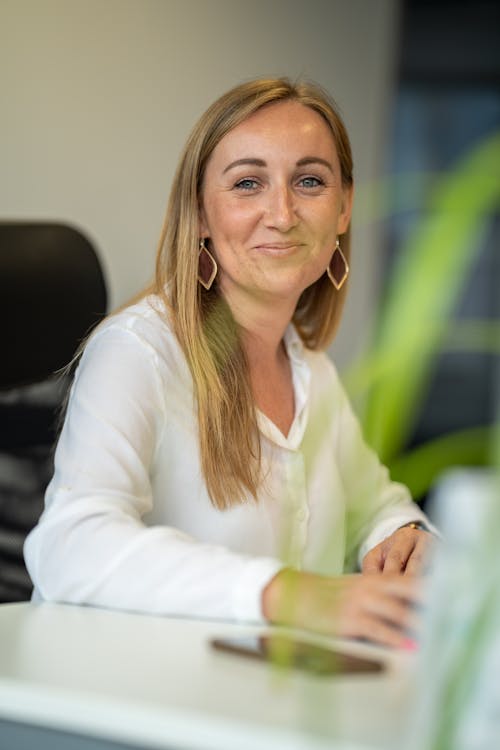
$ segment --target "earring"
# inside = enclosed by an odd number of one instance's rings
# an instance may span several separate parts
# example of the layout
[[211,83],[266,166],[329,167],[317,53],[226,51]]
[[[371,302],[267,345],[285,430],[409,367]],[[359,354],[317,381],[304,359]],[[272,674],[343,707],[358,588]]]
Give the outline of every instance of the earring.
[[198,277],[198,281],[206,290],[210,290],[218,270],[217,264],[214,258],[205,245],[205,238],[201,238],[199,244],[199,254]]
[[337,291],[341,289],[347,279],[349,272],[349,266],[340,246],[338,237],[337,239],[335,248],[331,259],[327,269],[327,273],[330,280]]

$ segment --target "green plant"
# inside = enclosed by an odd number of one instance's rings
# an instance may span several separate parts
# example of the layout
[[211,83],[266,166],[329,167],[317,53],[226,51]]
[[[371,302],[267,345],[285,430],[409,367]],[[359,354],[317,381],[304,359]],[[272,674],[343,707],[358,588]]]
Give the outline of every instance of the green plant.
[[[407,483],[414,492],[423,493],[428,489],[438,471],[454,462],[486,463],[490,461],[491,429],[485,428],[443,437],[406,455],[403,451],[425,394],[436,355],[440,349],[480,349],[500,354],[500,323],[474,320],[451,325],[451,314],[471,270],[483,230],[500,201],[500,134],[496,133],[477,146],[460,161],[455,170],[438,178],[429,190],[428,207],[421,221],[417,223],[398,255],[394,273],[386,292],[371,348],[367,355],[345,375],[348,390],[355,400],[363,396],[362,420],[366,437],[396,478]],[[411,195],[419,181],[412,179],[403,195]],[[382,193],[387,196],[386,184]]]

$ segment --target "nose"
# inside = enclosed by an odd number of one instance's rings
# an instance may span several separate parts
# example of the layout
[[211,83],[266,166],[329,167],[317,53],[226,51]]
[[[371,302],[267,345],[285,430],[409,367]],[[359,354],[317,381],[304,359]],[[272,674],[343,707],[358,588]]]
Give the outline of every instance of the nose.
[[268,203],[266,213],[266,222],[268,227],[277,229],[281,232],[286,232],[293,228],[298,223],[298,219],[295,202],[295,197],[291,188],[287,185],[278,185],[268,193]]

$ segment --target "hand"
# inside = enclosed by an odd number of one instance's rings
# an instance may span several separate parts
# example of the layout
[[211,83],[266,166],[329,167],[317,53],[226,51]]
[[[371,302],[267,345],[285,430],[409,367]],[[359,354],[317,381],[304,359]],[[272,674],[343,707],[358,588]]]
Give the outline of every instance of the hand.
[[431,548],[435,539],[432,534],[423,530],[406,527],[401,527],[367,553],[362,562],[362,573],[371,573],[420,575],[426,572]]
[[420,603],[420,593],[416,579],[399,575],[370,576],[350,575],[332,578],[289,570],[282,570],[274,577],[265,589],[263,595],[263,611],[268,620],[274,623],[304,628],[330,636],[362,638],[381,644],[397,647],[405,647],[408,643],[408,634],[418,628],[418,617],[416,605]]

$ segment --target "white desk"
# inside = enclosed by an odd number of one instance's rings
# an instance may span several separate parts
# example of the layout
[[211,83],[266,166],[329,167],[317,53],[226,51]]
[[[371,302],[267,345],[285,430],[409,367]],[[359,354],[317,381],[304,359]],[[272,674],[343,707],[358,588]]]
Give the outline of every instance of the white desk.
[[[7,750],[32,747],[40,750],[47,727],[52,731],[52,741],[45,740],[46,747],[55,746],[53,730],[93,738],[145,748],[182,750],[359,750],[389,748],[404,721],[410,657],[367,646],[349,644],[349,650],[385,656],[389,668],[383,675],[319,677],[293,671],[280,676],[270,665],[215,651],[207,644],[210,637],[247,632],[253,629],[224,623],[152,617],[87,608],[45,604],[0,605],[0,748]],[[14,746],[14,732],[25,726],[43,727],[35,744],[25,739]],[[63,748],[91,746],[72,743],[67,736]]]

